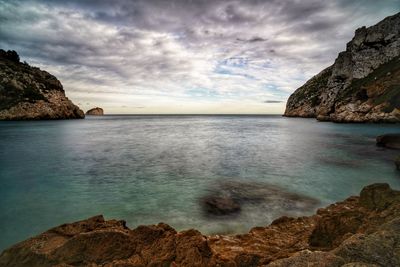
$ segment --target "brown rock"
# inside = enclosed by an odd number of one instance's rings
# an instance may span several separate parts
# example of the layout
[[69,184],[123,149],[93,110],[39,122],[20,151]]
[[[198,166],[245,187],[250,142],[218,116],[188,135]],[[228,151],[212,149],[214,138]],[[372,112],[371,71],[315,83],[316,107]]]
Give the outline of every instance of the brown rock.
[[[324,209],[320,209],[317,213],[319,216],[317,223],[310,237],[310,245],[315,247],[330,248],[335,247],[339,244],[350,234],[355,234],[366,218],[366,211],[361,207],[359,207],[357,198],[348,198],[343,205],[338,204],[334,204]],[[346,209],[342,208],[346,206]]]
[[372,210],[382,210],[388,207],[392,204],[400,200],[400,192],[392,190],[388,184],[384,183],[380,184],[374,184],[364,187],[360,194],[360,199],[359,201],[361,206],[365,207]]
[[288,258],[275,261],[268,265],[270,267],[289,267],[293,266],[300,267],[338,267],[342,266],[345,262],[343,259],[331,253],[326,252],[316,251],[306,250],[299,252]]
[[385,224],[375,232],[370,234],[357,234],[350,237],[341,244],[338,248],[333,251],[333,253],[343,258],[347,262],[361,262],[371,264],[375,264],[379,266],[400,266],[400,254],[398,246],[400,239],[400,217]]
[[96,107],[94,108],[93,108],[87,111],[86,114],[87,115],[101,116],[104,115],[104,112],[102,108]]
[[355,262],[351,263],[348,263],[344,265],[341,266],[343,267],[379,267],[378,265],[374,264],[370,264],[359,262]]
[[309,217],[292,218],[284,216],[276,220],[269,226],[252,228],[248,234],[203,236],[200,232],[193,230],[178,232],[166,224],[140,226],[132,230],[126,227],[124,221],[105,221],[101,215],[82,221],[53,228],[35,237],[15,245],[0,254],[0,267],[49,266],[194,266],[322,266],[328,267],[345,266],[349,267],[400,266],[400,253],[398,247],[400,240],[400,192],[393,190],[386,184],[373,184],[362,189],[360,197],[351,197],[343,201],[318,210],[317,214]]

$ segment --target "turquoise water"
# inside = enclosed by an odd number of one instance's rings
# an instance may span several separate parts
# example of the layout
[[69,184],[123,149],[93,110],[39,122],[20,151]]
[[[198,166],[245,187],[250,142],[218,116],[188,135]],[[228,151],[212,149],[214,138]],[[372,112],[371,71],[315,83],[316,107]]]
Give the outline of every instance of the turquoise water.
[[[230,232],[245,232],[255,225],[267,225],[275,218],[288,212],[278,203],[274,207],[257,204],[244,207],[240,215],[227,219],[204,216],[199,200],[210,190],[215,190],[219,181],[237,181],[250,184],[257,183],[266,183],[280,186],[291,192],[297,192],[318,199],[322,206],[359,192],[363,186],[375,182],[386,182],[395,188],[400,188],[400,175],[395,169],[392,160],[399,153],[375,147],[375,135],[400,131],[399,125],[347,124],[321,123],[311,119],[284,118],[279,116],[106,116],[68,121],[0,122],[0,233],[0,250],[54,226],[103,213],[106,218],[125,219],[130,227],[163,221],[180,230],[194,227],[205,233]],[[314,212],[301,210],[294,215]]]

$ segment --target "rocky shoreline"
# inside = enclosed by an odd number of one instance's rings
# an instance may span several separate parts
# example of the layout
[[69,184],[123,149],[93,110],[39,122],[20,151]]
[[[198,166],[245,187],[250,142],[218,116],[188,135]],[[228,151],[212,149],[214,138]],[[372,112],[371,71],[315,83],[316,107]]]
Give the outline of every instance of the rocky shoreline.
[[393,190],[386,184],[373,184],[362,189],[360,196],[352,196],[345,200],[320,209],[313,216],[296,218],[282,217],[265,227],[255,227],[246,234],[234,235],[219,235],[205,236],[193,229],[179,232],[164,223],[148,226],[140,226],[133,230],[128,228],[124,221],[111,220],[105,221],[102,215],[78,222],[61,225],[4,250],[0,256],[0,266],[143,266],[303,266],[347,267],[366,266],[400,266],[400,253],[398,247],[400,240],[400,192]]

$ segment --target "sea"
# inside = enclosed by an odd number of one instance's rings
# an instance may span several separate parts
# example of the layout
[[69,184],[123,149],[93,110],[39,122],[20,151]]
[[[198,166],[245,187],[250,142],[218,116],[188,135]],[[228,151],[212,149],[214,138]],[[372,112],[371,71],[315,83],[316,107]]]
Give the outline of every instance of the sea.
[[[88,116],[83,120],[0,122],[0,251],[14,244],[61,224],[85,219],[102,213],[106,219],[124,219],[130,228],[149,224],[166,223],[179,230],[195,228],[206,234],[226,234],[245,233],[254,226],[266,226],[281,215],[300,216],[313,214],[316,209],[359,193],[363,187],[372,183],[389,183],[392,188],[400,189],[400,172],[396,170],[393,160],[400,152],[375,146],[376,135],[400,132],[399,124],[341,124],[317,121],[313,119],[292,118],[270,115],[110,115],[106,116]],[[220,216],[207,213],[204,198],[225,196],[233,193],[246,198],[238,213]],[[316,200],[310,207],[308,199]]]

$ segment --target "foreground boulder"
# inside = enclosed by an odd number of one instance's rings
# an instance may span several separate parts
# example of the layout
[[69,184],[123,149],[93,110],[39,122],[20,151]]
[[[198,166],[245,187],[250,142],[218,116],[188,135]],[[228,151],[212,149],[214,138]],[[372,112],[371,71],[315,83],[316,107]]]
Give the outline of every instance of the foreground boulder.
[[83,221],[59,226],[6,249],[0,256],[0,266],[149,266],[272,266],[276,267],[293,266],[301,267],[314,266],[336,267],[377,266],[393,267],[400,266],[400,253],[398,247],[400,243],[400,192],[393,190],[386,184],[374,184],[364,188],[359,196],[353,196],[343,201],[318,210],[314,216],[296,218],[282,217],[265,227],[254,227],[248,234],[203,236],[200,232],[193,230],[178,232],[164,223],[150,226],[140,226],[132,230],[127,227],[124,221],[111,220],[107,221],[100,215]]
[[94,108],[93,108],[87,111],[86,114],[87,115],[101,116],[104,115],[104,112],[102,108],[96,107]]
[[292,117],[314,117],[321,121],[350,122],[400,122],[400,12],[368,28],[364,27],[357,29],[354,37],[347,45],[346,50],[339,54],[333,65],[320,72],[295,91],[288,100],[284,116]]
[[62,85],[58,79],[47,72],[20,62],[18,54],[14,51],[5,51],[0,49],[0,120],[29,120],[52,119],[75,119],[84,118],[84,113],[66,97]]

